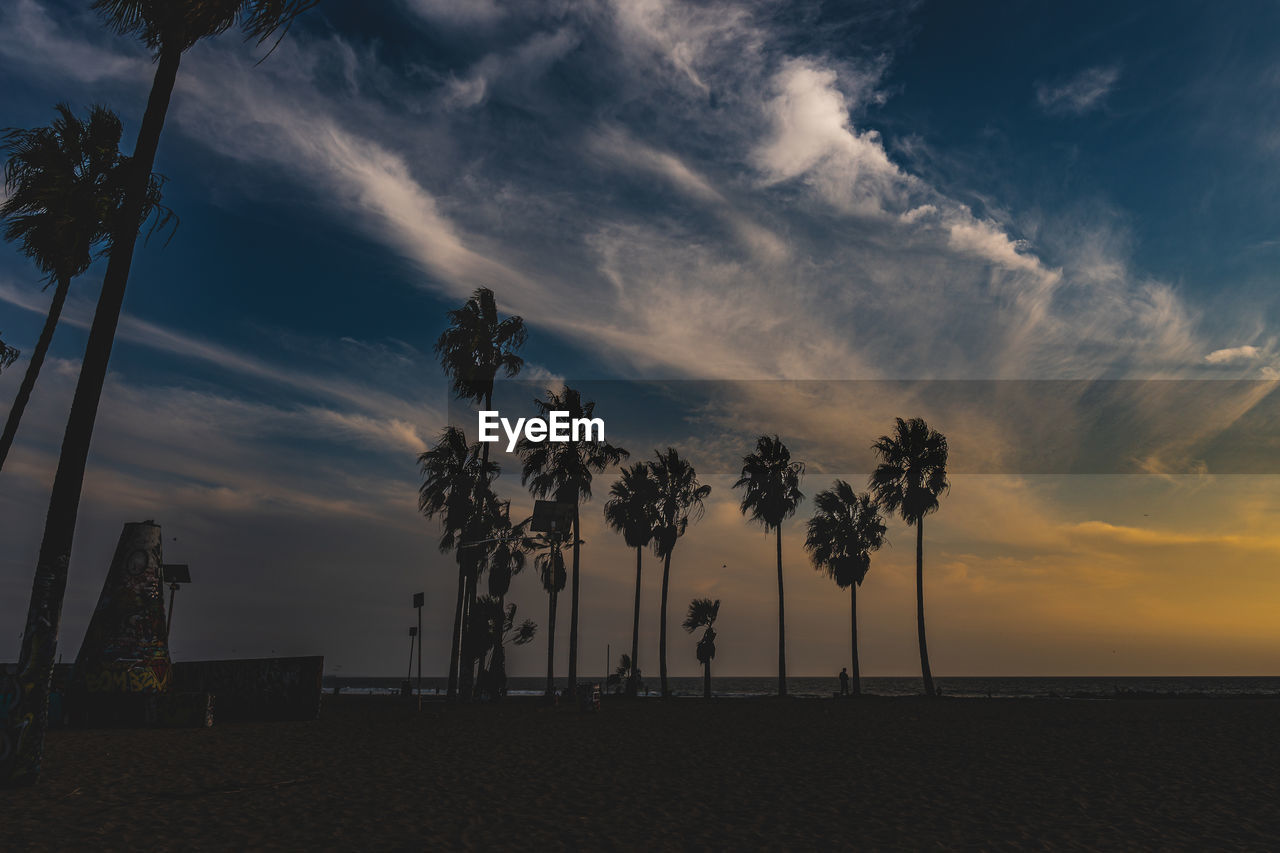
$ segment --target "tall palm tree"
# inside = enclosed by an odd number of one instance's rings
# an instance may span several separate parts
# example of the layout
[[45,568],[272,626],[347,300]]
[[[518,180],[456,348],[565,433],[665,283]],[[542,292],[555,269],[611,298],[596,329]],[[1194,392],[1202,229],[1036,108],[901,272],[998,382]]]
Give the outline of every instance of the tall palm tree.
[[536,551],[535,562],[543,588],[549,594],[547,642],[547,670],[545,694],[549,699],[555,692],[554,667],[554,649],[558,596],[565,588],[567,580],[562,548],[563,543],[561,534],[557,533],[541,534],[531,541],[531,547]]
[[791,460],[790,452],[777,435],[758,437],[755,452],[744,457],[740,479],[733,486],[745,490],[740,506],[741,512],[752,520],[775,532],[779,607],[779,696],[787,696],[785,637],[785,619],[781,529],[784,520],[794,515],[803,496],[798,486],[804,471],[804,462]]
[[[572,579],[569,648],[569,696],[576,695],[579,596],[580,584],[580,502],[590,500],[593,474],[601,473],[630,456],[627,450],[602,441],[533,442],[523,437],[517,447],[523,462],[521,481],[536,498],[553,497],[554,501],[572,504],[574,508],[572,531]],[[566,386],[559,394],[548,390],[545,400],[534,400],[540,415],[545,418],[553,411],[567,411],[571,419],[592,418],[596,407],[593,401],[583,401],[579,392]]]
[[856,593],[870,566],[871,552],[879,549],[884,544],[886,528],[873,499],[868,493],[856,494],[851,486],[843,480],[836,480],[830,489],[818,493],[814,498],[815,514],[809,521],[805,544],[815,568],[826,571],[841,589],[850,589],[853,695],[860,695],[860,668],[859,664]]
[[661,691],[663,698],[670,697],[667,676],[667,656],[666,651],[668,590],[672,554],[678,539],[685,534],[691,521],[696,522],[702,517],[704,510],[703,500],[711,493],[711,486],[699,484],[694,467],[680,456],[675,448],[669,447],[664,451],[655,452],[655,458],[649,464],[656,491],[653,544],[656,555],[663,559],[663,575],[660,614],[660,671]]
[[614,482],[610,488],[610,496],[604,506],[604,517],[609,528],[622,535],[627,546],[636,549],[636,572],[631,655],[627,658],[629,675],[626,685],[626,695],[635,696],[637,692],[638,631],[640,622],[642,563],[643,550],[652,542],[656,522],[655,513],[657,497],[656,484],[649,465],[640,462],[622,470],[620,479]]
[[946,438],[920,418],[904,419],[897,417],[893,434],[883,436],[872,445],[881,462],[870,477],[869,485],[879,504],[889,513],[899,512],[905,522],[916,527],[916,577],[918,640],[925,694],[936,696],[928,658],[924,614],[923,581],[923,517],[939,509],[939,497],[950,487],[947,478],[948,447]]
[[[434,349],[446,374],[450,377],[455,397],[481,404],[487,410],[491,410],[495,379],[500,371],[510,378],[515,377],[523,367],[523,360],[515,353],[524,345],[527,336],[523,320],[518,315],[503,319],[499,315],[493,290],[479,287],[462,307],[448,312],[449,325],[437,339]],[[463,612],[469,610],[477,595],[474,580],[461,591]],[[474,661],[469,658],[461,663],[464,667],[463,681],[470,684]],[[486,464],[489,459],[489,443],[482,443],[482,459]],[[464,625],[468,624],[464,614]]]
[[481,549],[460,547],[463,543],[481,540],[486,512],[493,512],[496,504],[490,486],[493,465],[484,461],[480,442],[468,444],[463,429],[451,426],[445,429],[436,445],[418,456],[423,480],[419,493],[419,510],[428,518],[438,518],[443,526],[439,547],[441,552],[454,551],[458,565],[458,595],[455,610],[447,693],[449,700],[457,699],[459,683],[458,660],[464,632],[463,591],[478,572],[485,553]]
[[[121,200],[122,180],[130,160],[118,151],[123,130],[119,118],[105,107],[93,106],[85,120],[78,118],[66,103],[56,106],[57,117],[49,126],[5,132],[2,149],[7,156],[3,176],[8,196],[0,206],[0,219],[6,220],[4,239],[17,243],[21,251],[32,259],[55,288],[49,312],[0,437],[0,469],[4,464],[53,337],[72,279],[89,269],[95,248],[108,241],[111,220]],[[152,176],[142,214],[144,219],[159,206],[160,180]]]
[[12,706],[5,734],[19,745],[0,761],[0,783],[32,783],[38,778],[47,718],[47,698],[56,647],[56,632],[73,542],[79,502],[92,435],[138,235],[146,206],[156,153],[182,54],[204,37],[216,35],[239,23],[248,38],[262,42],[287,29],[297,15],[316,4],[315,0],[98,0],[93,4],[111,28],[122,34],[139,36],[156,54],[157,68],[130,163],[122,178],[122,195],[111,224],[111,248],[62,443],[37,563],[19,665],[25,687],[22,698]]
[[699,628],[706,628],[697,644],[696,651],[697,658],[704,668],[704,699],[711,699],[711,662],[716,654],[715,641],[717,634],[713,626],[718,614],[720,601],[706,598],[692,600],[683,626],[687,633],[692,633]]

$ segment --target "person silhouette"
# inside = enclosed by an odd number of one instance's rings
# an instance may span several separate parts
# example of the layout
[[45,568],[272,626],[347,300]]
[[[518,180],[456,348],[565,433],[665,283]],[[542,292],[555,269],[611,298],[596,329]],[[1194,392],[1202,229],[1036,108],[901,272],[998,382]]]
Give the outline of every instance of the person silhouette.
[[846,668],[843,668],[839,674],[840,690],[841,695],[849,695],[849,676]]

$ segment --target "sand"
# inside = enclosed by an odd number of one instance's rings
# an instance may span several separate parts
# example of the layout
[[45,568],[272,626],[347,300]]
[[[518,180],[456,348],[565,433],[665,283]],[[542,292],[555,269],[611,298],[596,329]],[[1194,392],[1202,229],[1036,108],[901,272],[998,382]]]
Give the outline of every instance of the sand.
[[317,722],[223,724],[204,730],[56,731],[49,737],[45,776],[36,789],[0,792],[2,849],[430,849],[514,847],[547,849],[754,848],[1160,848],[1280,847],[1280,701],[1263,699],[1067,700],[744,700],[608,701],[598,715],[517,699],[500,706],[449,707],[432,702],[420,713],[393,697],[328,696]]

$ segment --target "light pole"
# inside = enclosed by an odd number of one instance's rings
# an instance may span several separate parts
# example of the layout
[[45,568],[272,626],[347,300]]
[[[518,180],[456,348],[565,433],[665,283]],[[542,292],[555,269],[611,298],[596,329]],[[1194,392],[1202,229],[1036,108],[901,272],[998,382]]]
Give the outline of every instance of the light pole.
[[405,687],[408,687],[411,682],[412,674],[412,668],[414,656],[414,640],[418,632],[416,627],[410,625],[409,630],[410,643],[409,644],[409,655],[408,670],[405,682]]
[[418,624],[416,632],[411,627],[411,636],[417,636],[418,652],[417,684],[418,702],[418,709],[421,710],[422,700],[421,664],[422,610],[425,600],[425,592],[414,593],[413,600],[413,606],[417,610]]
[[170,592],[168,611],[166,618],[166,630],[165,637],[167,642],[171,632],[172,616],[176,594],[181,584],[191,584],[191,578],[188,564],[178,564],[162,564],[162,577],[164,582],[169,584]]

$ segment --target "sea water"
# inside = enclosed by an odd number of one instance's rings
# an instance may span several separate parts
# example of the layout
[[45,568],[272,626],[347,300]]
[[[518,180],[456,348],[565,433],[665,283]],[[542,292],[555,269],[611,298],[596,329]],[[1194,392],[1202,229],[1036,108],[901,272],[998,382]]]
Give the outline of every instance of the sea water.
[[[1139,695],[1196,695],[1219,696],[1280,695],[1280,676],[1110,677],[1089,676],[1071,677],[937,677],[934,684],[948,697],[1105,699]],[[777,695],[777,677],[760,676],[756,677],[712,677],[712,692],[715,697],[742,698]],[[322,681],[327,693],[339,685],[344,693],[399,693],[401,677],[327,676]],[[861,680],[864,694],[883,696],[909,696],[923,693],[920,677],[866,677]],[[829,698],[840,689],[837,677],[794,677],[787,679],[788,694],[796,697]],[[507,684],[509,695],[542,695],[545,689],[545,677],[510,677]],[[668,681],[675,696],[702,696],[702,677],[671,677]],[[448,681],[442,677],[422,678],[424,695],[445,694]],[[646,676],[644,682],[651,698],[660,695],[659,678]],[[583,675],[579,682],[600,682],[600,676]],[[566,679],[556,679],[557,690],[567,686]]]

